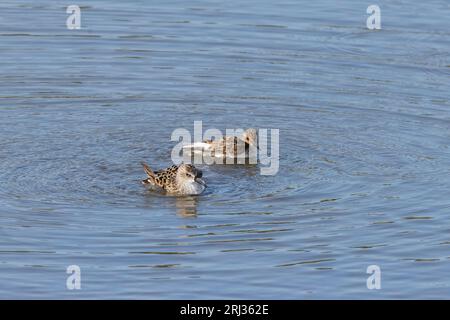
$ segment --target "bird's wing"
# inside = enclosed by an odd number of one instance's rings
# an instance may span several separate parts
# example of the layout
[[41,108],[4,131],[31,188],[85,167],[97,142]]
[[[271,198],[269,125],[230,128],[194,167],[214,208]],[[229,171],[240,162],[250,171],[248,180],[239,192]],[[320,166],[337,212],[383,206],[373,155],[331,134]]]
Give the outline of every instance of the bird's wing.
[[166,169],[155,171],[155,172],[151,170],[151,169],[146,163],[142,163],[142,165],[148,177],[148,178],[143,180],[142,183],[145,184],[151,184],[160,187],[164,189],[167,185],[173,183],[175,179],[176,173],[178,169],[178,167],[174,165]]
[[175,178],[178,170],[178,166],[174,165],[166,169],[155,172],[155,182],[154,184],[164,189],[168,188],[166,187],[175,183]]

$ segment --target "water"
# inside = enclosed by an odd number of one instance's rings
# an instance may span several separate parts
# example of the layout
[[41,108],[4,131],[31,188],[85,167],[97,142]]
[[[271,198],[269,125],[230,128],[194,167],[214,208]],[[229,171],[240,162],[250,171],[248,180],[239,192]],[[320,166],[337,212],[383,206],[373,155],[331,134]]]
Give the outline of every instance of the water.
[[[271,298],[275,299],[354,298],[450,298],[449,146],[450,128],[450,29],[448,1],[381,1],[382,31],[366,30],[367,5],[356,1],[151,1],[76,1],[82,11],[82,30],[66,30],[65,1],[2,0],[0,12],[0,298],[134,298],[157,299],[180,298]],[[144,176],[140,163],[143,159],[156,168],[170,165],[171,132],[180,127],[193,131],[193,121],[202,120],[205,128],[280,128],[280,172],[274,176],[262,176],[256,166],[202,166],[209,187],[203,196],[180,198],[151,194],[139,182]],[[66,290],[66,269],[70,265],[81,266],[81,290]],[[380,266],[382,290],[367,290],[368,265]]]

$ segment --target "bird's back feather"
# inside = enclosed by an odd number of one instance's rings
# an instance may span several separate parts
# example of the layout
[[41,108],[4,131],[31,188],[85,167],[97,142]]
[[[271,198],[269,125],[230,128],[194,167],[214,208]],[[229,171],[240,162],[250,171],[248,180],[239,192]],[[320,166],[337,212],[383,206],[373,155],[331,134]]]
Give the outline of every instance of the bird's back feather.
[[170,191],[176,188],[176,182],[175,180],[178,168],[176,165],[174,165],[166,169],[161,170],[153,172],[147,164],[142,163],[144,170],[148,176],[148,178],[142,181],[145,184],[151,184],[166,190]]

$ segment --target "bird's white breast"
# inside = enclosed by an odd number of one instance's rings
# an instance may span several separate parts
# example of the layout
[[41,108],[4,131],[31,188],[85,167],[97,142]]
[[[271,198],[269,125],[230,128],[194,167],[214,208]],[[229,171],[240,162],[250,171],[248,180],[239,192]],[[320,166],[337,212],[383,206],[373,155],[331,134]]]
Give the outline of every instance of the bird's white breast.
[[201,184],[194,181],[188,181],[190,182],[185,182],[182,187],[182,193],[188,195],[196,195],[200,194],[204,191],[205,187],[205,186]]

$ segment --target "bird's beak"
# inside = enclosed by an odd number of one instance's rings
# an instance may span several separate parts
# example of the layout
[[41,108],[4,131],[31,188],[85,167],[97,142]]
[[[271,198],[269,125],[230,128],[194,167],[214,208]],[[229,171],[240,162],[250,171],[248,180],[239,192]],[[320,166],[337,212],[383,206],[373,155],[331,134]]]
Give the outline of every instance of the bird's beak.
[[193,180],[196,180],[194,181],[204,186],[205,188],[206,186],[206,185],[205,181],[198,177],[197,177]]

